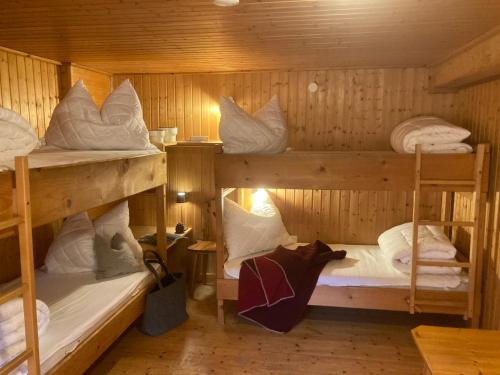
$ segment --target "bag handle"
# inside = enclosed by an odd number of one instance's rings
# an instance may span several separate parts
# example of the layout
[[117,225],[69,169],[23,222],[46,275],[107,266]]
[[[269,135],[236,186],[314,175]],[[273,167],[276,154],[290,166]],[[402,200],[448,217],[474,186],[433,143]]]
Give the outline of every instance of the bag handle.
[[[145,250],[143,254],[143,260],[145,265],[153,275],[160,289],[164,287],[163,286],[161,282],[161,277],[153,266],[153,264],[159,264],[163,270],[167,278],[170,274],[166,265],[161,257],[157,252],[150,250]],[[152,254],[155,259],[147,258],[146,255],[148,254]]]

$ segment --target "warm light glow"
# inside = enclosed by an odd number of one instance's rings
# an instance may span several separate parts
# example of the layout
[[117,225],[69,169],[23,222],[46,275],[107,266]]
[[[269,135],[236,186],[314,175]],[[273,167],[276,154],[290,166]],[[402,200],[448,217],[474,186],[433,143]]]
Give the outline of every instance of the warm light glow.
[[218,105],[213,105],[211,106],[210,107],[210,112],[213,114],[220,116],[220,109]]
[[239,4],[239,0],[214,0],[214,4],[218,6],[226,7],[231,6],[235,6]]
[[252,194],[252,201],[255,203],[262,203],[266,201],[268,196],[266,190],[262,188],[260,188]]
[[270,203],[268,194],[266,190],[262,188],[260,188],[252,194],[251,198],[252,204],[251,211],[256,214],[264,216],[272,216],[273,212],[272,207]]

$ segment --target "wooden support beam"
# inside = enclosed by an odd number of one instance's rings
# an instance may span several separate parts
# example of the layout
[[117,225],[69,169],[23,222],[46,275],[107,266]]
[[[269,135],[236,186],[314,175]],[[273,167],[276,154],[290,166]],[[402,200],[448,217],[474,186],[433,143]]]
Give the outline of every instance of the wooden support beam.
[[456,90],[463,87],[494,79],[500,75],[500,26],[491,31],[475,39],[455,52],[443,61],[431,67],[431,83],[432,89],[436,91],[451,90]]

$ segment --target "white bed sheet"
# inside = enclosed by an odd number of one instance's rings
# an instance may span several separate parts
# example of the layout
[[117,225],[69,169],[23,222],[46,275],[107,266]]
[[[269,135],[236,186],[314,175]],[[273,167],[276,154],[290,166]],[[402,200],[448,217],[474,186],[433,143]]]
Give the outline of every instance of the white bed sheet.
[[152,278],[149,271],[145,271],[101,281],[96,281],[94,272],[89,272],[74,274],[48,274],[37,270],[36,280],[37,298],[43,301],[49,306],[50,314],[50,322],[46,332],[40,338],[40,358],[42,373],[46,373],[71,352],[112,314],[141,290]]
[[[325,266],[319,277],[317,285],[340,286],[392,287],[410,287],[410,275],[404,273],[395,268],[390,257],[385,255],[383,251],[377,245],[358,245],[330,244],[331,250],[347,250],[347,255],[345,259],[332,261]],[[417,286],[430,289],[463,289],[466,284],[466,277],[462,275],[434,275],[425,274],[417,276]],[[224,266],[225,278],[230,279],[238,279],[242,260],[269,253],[268,251],[245,257],[237,258],[226,262]],[[287,248],[294,249],[301,244],[287,245]]]
[[[28,164],[30,169],[51,167],[82,163],[105,161],[142,156],[146,155],[155,154],[160,152],[156,147],[148,150],[95,150],[67,150],[49,146],[45,146],[41,148],[33,150],[28,156]],[[10,170],[14,170],[14,161],[0,165],[0,171]]]

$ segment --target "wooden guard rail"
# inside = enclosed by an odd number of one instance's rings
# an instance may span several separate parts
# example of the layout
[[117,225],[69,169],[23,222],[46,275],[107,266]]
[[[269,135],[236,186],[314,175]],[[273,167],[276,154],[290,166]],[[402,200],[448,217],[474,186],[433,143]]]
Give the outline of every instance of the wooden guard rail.
[[15,216],[0,223],[0,231],[11,229],[17,227],[18,234],[21,266],[21,286],[13,289],[0,295],[0,305],[18,297],[23,297],[24,320],[25,324],[26,349],[10,361],[0,368],[0,375],[8,374],[26,361],[29,374],[34,375],[40,374],[38,336],[35,293],[35,274],[33,254],[30,191],[28,161],[26,156],[15,158],[15,186],[16,209]]

